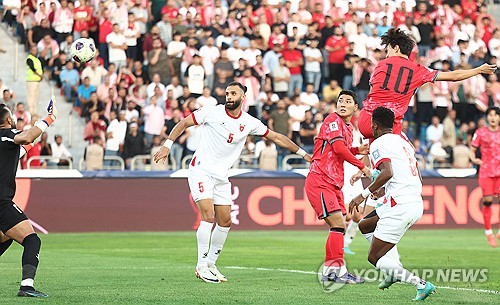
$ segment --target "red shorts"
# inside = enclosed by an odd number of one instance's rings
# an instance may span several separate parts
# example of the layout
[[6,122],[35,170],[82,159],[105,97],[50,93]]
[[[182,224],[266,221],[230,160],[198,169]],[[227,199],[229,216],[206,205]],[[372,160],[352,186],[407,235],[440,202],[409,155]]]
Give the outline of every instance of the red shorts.
[[[370,144],[374,139],[372,132],[371,124],[372,126],[372,115],[367,113],[364,108],[360,112],[358,120],[358,127],[360,132],[363,136],[364,137],[370,140]],[[402,119],[395,119],[393,129],[393,133],[396,134],[401,134],[402,130]]]
[[305,190],[309,201],[316,213],[319,219],[323,219],[335,212],[341,211],[344,216],[346,213],[342,190],[323,180],[320,174],[313,173],[309,173],[305,182]]
[[483,193],[483,197],[489,196],[500,195],[500,177],[490,177],[486,178],[479,178],[478,181]]

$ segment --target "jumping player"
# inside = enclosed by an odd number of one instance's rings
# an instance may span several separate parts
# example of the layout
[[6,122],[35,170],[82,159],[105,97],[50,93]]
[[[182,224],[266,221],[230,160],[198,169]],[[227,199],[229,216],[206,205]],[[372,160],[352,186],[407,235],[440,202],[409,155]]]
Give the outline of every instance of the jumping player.
[[39,253],[41,245],[41,240],[34,231],[27,216],[24,213],[13,201],[16,190],[15,176],[17,171],[20,155],[26,153],[29,149],[32,142],[37,138],[55,121],[57,114],[54,97],[48,104],[48,115],[44,120],[36,122],[33,128],[23,132],[15,129],[16,123],[10,110],[4,104],[0,104],[0,223],[0,256],[8,249],[14,240],[24,247],[22,258],[22,279],[20,288],[17,295],[21,297],[47,297],[47,295],[34,289],[34,280],[39,262]]
[[[471,144],[470,158],[472,162],[480,166],[479,173],[479,177],[478,181],[483,193],[483,205],[482,210],[484,221],[485,234],[488,242],[491,247],[498,247],[498,242],[494,239],[491,223],[491,218],[492,214],[491,207],[494,197],[500,196],[500,149],[500,109],[497,107],[491,107],[486,111],[488,126],[477,129],[474,135]],[[476,152],[479,148],[481,152],[481,158],[476,158]],[[496,238],[500,239],[500,228]]]
[[435,291],[434,285],[421,279],[404,268],[399,259],[399,255],[395,247],[408,229],[421,218],[423,214],[422,183],[420,173],[418,169],[413,146],[399,135],[393,134],[394,112],[388,108],[378,107],[373,111],[372,128],[375,139],[370,148],[370,159],[373,167],[381,170],[377,178],[359,195],[352,200],[349,207],[350,212],[357,208],[369,196],[385,185],[385,193],[384,197],[385,203],[365,217],[359,224],[359,229],[371,243],[368,257],[368,261],[378,269],[384,272],[387,276],[379,285],[379,289],[385,289],[391,286],[394,282],[399,281],[413,284],[417,290],[416,300],[424,300]]
[[494,65],[484,64],[481,66],[473,69],[452,71],[448,72],[439,72],[413,62],[408,59],[416,43],[412,38],[399,28],[392,28],[382,36],[382,44],[386,46],[387,58],[379,62],[376,66],[370,80],[371,89],[366,99],[363,103],[363,108],[360,113],[359,122],[359,128],[364,137],[373,141],[373,135],[371,129],[371,117],[374,109],[380,106],[386,107],[394,111],[395,117],[393,132],[397,134],[401,133],[402,127],[402,121],[412,97],[420,86],[428,82],[443,81],[460,81],[481,74],[493,74],[497,67]]
[[354,284],[363,283],[363,279],[349,273],[344,262],[344,253],[343,249],[344,243],[345,219],[346,212],[342,190],[344,182],[344,161],[349,162],[361,170],[365,175],[370,176],[370,170],[353,155],[358,154],[368,154],[368,147],[365,143],[358,148],[352,148],[353,134],[353,128],[350,122],[352,117],[358,106],[355,92],[345,90],[340,92],[337,103],[337,112],[330,114],[323,122],[319,134],[315,139],[313,156],[310,171],[305,182],[305,189],[307,196],[319,219],[323,219],[331,228],[325,246],[326,252],[323,270],[323,281]]
[[[311,157],[284,135],[271,131],[260,121],[241,110],[246,97],[246,87],[238,82],[231,82],[226,89],[226,105],[205,106],[196,111],[191,115],[185,118],[174,127],[164,145],[154,156],[154,162],[165,161],[176,138],[182,134],[186,128],[195,125],[203,125],[201,143],[194,155],[189,167],[188,182],[192,196],[201,213],[201,221],[197,231],[198,253],[198,261],[195,271],[196,276],[206,282],[213,283],[219,283],[228,279],[219,272],[215,265],[227,237],[231,224],[231,184],[228,179],[228,171],[239,157],[248,135],[255,135],[263,137],[301,156],[307,161],[311,162]],[[213,229],[215,219],[217,223]]]

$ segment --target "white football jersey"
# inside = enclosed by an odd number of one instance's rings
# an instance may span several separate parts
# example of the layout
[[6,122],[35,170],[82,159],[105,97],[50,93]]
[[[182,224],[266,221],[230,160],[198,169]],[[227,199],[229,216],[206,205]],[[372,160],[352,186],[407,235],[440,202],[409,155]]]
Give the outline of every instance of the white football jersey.
[[394,199],[398,204],[417,200],[417,198],[421,198],[422,188],[422,184],[419,177],[417,162],[413,146],[400,135],[392,134],[386,134],[374,140],[370,147],[370,159],[374,168],[378,168],[381,163],[385,161],[390,161],[392,166],[393,176],[386,184],[386,194]]
[[266,136],[268,133],[268,128],[260,121],[247,113],[242,111],[237,118],[228,113],[224,105],[220,105],[214,106],[208,105],[199,109],[192,114],[195,124],[203,126],[202,132],[201,143],[196,151],[190,164],[190,169],[200,169],[220,179],[227,178],[228,171],[240,156],[248,135]]

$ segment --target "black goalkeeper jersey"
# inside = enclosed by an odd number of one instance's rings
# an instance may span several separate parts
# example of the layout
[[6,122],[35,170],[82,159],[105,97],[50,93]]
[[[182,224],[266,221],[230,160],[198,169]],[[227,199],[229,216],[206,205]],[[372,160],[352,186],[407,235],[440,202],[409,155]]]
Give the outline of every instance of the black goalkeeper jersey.
[[20,155],[20,145],[14,143],[14,136],[22,131],[14,129],[0,129],[0,203],[9,202],[14,198],[16,187],[15,179]]

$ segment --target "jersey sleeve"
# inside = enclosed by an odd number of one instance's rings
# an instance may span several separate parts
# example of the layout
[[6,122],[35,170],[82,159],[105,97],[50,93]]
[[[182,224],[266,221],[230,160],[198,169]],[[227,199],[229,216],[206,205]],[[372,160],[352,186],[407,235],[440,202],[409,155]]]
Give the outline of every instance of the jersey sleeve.
[[207,116],[208,118],[209,113],[215,111],[215,107],[208,105],[203,107],[202,107],[192,113],[191,115],[195,124],[197,125],[201,125],[205,123]]
[[250,131],[251,136],[252,135],[256,135],[261,137],[265,137],[268,135],[269,131],[268,127],[264,125],[261,121],[254,118],[253,117],[252,124],[253,125]]
[[370,150],[370,160],[372,164],[373,168],[378,169],[379,165],[384,162],[389,161],[391,161],[390,157],[390,153],[386,146],[380,145],[374,141],[371,145]]
[[418,68],[417,75],[420,75],[419,76],[418,80],[421,82],[421,86],[422,85],[429,82],[435,82],[438,74],[438,70],[431,69],[422,65],[418,65]]
[[482,139],[481,134],[479,130],[476,130],[476,131],[473,136],[471,143],[471,147],[472,146],[476,148],[478,148],[480,147],[482,143]]
[[15,144],[14,139],[15,135],[16,135],[22,132],[21,130],[13,129],[3,129],[1,133],[0,134],[1,135],[0,138],[1,142],[9,143],[13,145],[17,145],[19,144]]

